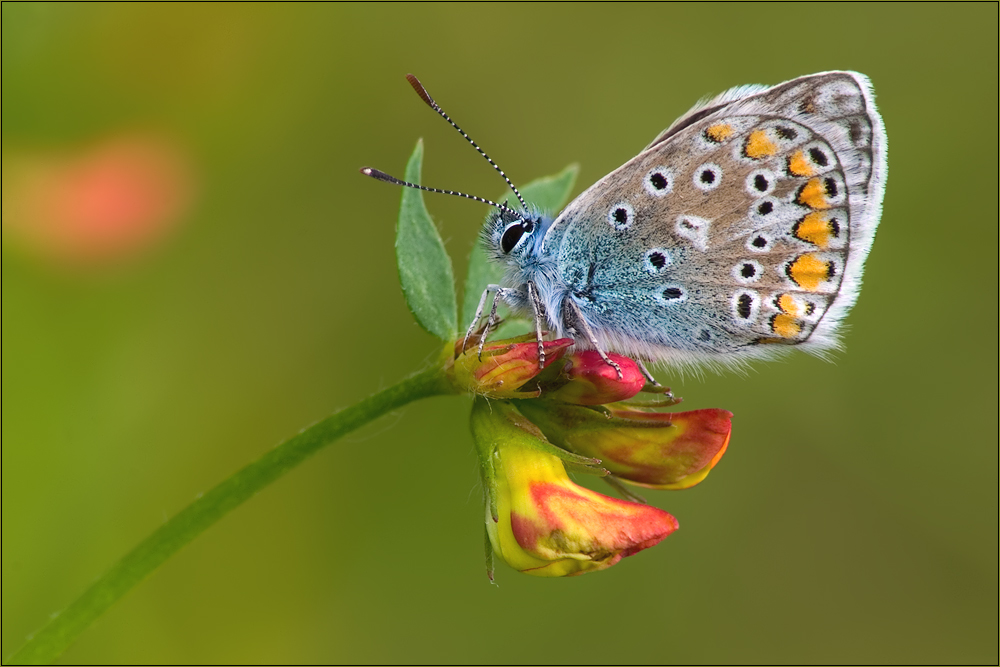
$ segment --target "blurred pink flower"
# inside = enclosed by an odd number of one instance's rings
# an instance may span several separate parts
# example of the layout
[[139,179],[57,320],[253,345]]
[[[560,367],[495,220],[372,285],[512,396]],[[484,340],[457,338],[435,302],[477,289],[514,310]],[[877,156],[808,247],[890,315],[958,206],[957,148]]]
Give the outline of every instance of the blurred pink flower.
[[5,155],[3,169],[3,229],[9,241],[25,247],[32,253],[64,265],[99,265],[135,256],[162,241],[181,220],[190,202],[192,179],[189,163],[174,142],[148,134],[123,134],[101,141],[88,149],[60,155],[22,152]]

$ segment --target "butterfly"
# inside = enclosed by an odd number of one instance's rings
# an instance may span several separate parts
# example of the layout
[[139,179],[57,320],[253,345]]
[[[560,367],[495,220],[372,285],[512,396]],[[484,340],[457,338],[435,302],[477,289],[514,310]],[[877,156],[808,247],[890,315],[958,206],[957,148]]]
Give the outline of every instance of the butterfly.
[[880,219],[886,179],[886,135],[869,78],[853,71],[831,71],[801,77],[773,86],[743,85],[698,103],[654,139],[638,155],[588,188],[556,216],[530,208],[501,169],[449,118],[412,74],[406,77],[424,101],[453,125],[502,174],[522,205],[513,207],[470,195],[406,183],[374,169],[362,169],[365,174],[389,182],[476,199],[494,206],[481,235],[491,258],[506,267],[504,281],[487,287],[465,340],[474,332],[493,293],[485,333],[496,324],[499,302],[534,321],[541,365],[543,329],[574,339],[579,347],[596,349],[609,365],[617,367],[608,352],[679,367],[732,366],[753,359],[768,358],[794,347],[821,355],[839,347],[840,324],[858,297],[864,265]]

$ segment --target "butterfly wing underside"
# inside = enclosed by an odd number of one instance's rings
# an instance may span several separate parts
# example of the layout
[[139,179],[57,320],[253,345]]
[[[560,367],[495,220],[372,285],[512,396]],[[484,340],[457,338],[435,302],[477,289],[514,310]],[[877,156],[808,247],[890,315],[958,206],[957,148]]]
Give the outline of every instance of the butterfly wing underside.
[[643,152],[584,192],[565,209],[546,235],[544,253],[555,253],[563,297],[572,299],[603,347],[624,353],[678,364],[723,363],[761,356],[793,346],[820,353],[838,346],[838,325],[857,298],[863,267],[879,220],[886,173],[885,136],[867,77],[851,72],[830,72],[803,77],[771,88],[741,87],[695,108],[660,135]]

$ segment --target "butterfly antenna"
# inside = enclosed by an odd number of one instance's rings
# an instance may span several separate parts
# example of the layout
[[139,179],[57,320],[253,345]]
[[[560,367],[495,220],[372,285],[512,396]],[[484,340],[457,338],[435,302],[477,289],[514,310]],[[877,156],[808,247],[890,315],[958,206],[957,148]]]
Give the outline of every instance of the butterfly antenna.
[[504,172],[476,143],[473,139],[460,128],[441,108],[433,99],[416,77],[412,74],[407,74],[406,78],[410,84],[423,101],[455,128],[493,167],[503,178],[519,200],[525,212],[528,212],[528,207],[522,196],[514,185]]
[[409,187],[425,191],[457,196],[466,198],[485,203],[516,216],[519,215],[514,210],[504,204],[499,204],[487,199],[461,192],[423,186],[398,179],[382,171],[373,168],[365,167],[360,169],[360,172],[365,175],[387,183]]

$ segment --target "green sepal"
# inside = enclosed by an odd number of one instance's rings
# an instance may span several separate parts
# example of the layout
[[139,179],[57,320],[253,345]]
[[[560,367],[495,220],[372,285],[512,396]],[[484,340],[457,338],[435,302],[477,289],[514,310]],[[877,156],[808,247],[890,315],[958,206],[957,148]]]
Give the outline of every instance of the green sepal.
[[[601,460],[580,455],[553,445],[532,422],[525,418],[511,402],[504,400],[490,400],[480,396],[476,398],[470,419],[473,436],[481,463],[484,486],[489,497],[495,496],[496,475],[493,460],[499,445],[515,441],[520,445],[532,448],[558,458],[575,471],[604,476],[610,473],[601,466]],[[491,506],[491,512],[495,512],[495,508]]]
[[657,409],[675,406],[683,402],[683,398],[676,396],[668,392],[665,394],[658,394],[655,398],[645,399],[640,398],[642,393],[631,399],[619,402],[613,405],[625,407],[629,409],[641,409],[646,408]]
[[486,572],[490,582],[494,582],[494,549],[490,537],[488,528],[484,527],[485,549],[485,556]]

